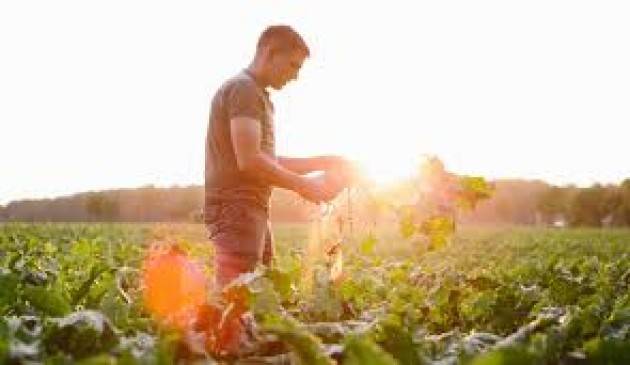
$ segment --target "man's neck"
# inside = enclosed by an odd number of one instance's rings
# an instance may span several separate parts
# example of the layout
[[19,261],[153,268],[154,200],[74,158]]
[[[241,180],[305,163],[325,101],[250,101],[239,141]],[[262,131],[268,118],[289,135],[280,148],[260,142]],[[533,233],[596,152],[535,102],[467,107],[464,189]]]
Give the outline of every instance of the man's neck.
[[246,69],[249,74],[254,78],[254,80],[261,88],[266,89],[269,85],[269,83],[267,82],[263,72],[262,68],[258,66],[255,62],[252,62]]

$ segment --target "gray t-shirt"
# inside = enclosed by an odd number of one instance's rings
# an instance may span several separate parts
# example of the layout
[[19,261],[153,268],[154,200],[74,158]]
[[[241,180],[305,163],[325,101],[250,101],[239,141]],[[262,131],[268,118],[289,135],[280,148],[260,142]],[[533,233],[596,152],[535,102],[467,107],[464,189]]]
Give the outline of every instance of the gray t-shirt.
[[275,158],[275,142],[273,118],[273,106],[265,89],[261,87],[248,71],[244,70],[224,83],[215,94],[212,100],[206,143],[205,182],[205,210],[211,205],[234,201],[251,203],[267,209],[272,188],[268,183],[255,176],[243,172],[238,169],[231,137],[230,120],[235,117],[248,117],[258,120],[261,125],[262,135],[260,148],[265,153]]

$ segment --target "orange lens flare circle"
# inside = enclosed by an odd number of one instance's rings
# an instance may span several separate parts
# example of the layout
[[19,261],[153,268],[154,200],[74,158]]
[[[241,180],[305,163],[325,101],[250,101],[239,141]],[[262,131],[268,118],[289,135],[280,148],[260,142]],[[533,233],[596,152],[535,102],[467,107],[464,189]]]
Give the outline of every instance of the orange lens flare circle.
[[208,291],[206,278],[201,268],[195,263],[177,246],[152,246],[144,261],[142,268],[143,298],[145,306],[161,323],[182,330],[188,328],[195,320],[199,309],[207,300]]

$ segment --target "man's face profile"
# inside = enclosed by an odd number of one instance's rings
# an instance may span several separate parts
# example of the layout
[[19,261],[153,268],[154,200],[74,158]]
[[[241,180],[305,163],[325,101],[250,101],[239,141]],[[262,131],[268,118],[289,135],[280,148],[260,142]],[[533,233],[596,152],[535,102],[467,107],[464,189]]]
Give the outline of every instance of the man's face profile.
[[296,50],[271,52],[269,61],[271,74],[270,80],[271,82],[270,86],[275,89],[278,90],[285,86],[289,81],[297,79],[299,71],[306,57],[306,55],[304,51],[297,49]]

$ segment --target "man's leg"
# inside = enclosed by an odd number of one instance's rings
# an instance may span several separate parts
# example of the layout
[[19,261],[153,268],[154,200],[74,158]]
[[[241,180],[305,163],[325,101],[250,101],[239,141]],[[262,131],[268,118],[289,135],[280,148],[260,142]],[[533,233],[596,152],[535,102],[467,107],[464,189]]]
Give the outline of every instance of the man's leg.
[[240,274],[253,271],[262,260],[266,240],[267,222],[267,216],[264,210],[241,203],[227,203],[222,208],[218,218],[217,231],[211,238],[215,247],[214,269],[215,273],[215,290],[218,292],[233,280],[237,278]]
[[214,264],[215,274],[215,289],[219,292],[233,280],[243,273],[249,272],[254,270],[259,260],[257,256],[250,255],[236,254],[229,250],[225,250],[216,245]]
[[[207,209],[207,227],[209,236],[215,247],[214,266],[215,276],[212,291],[217,298],[222,296],[223,289],[242,274],[253,271],[262,260],[266,236],[268,215],[266,210],[240,202],[232,202],[218,204]],[[223,298],[229,300],[237,310],[222,313],[221,325],[208,329],[212,345],[212,351],[223,354],[237,354],[241,352],[251,350],[248,346],[252,337],[252,315],[248,310],[246,302],[240,304],[238,297]]]

